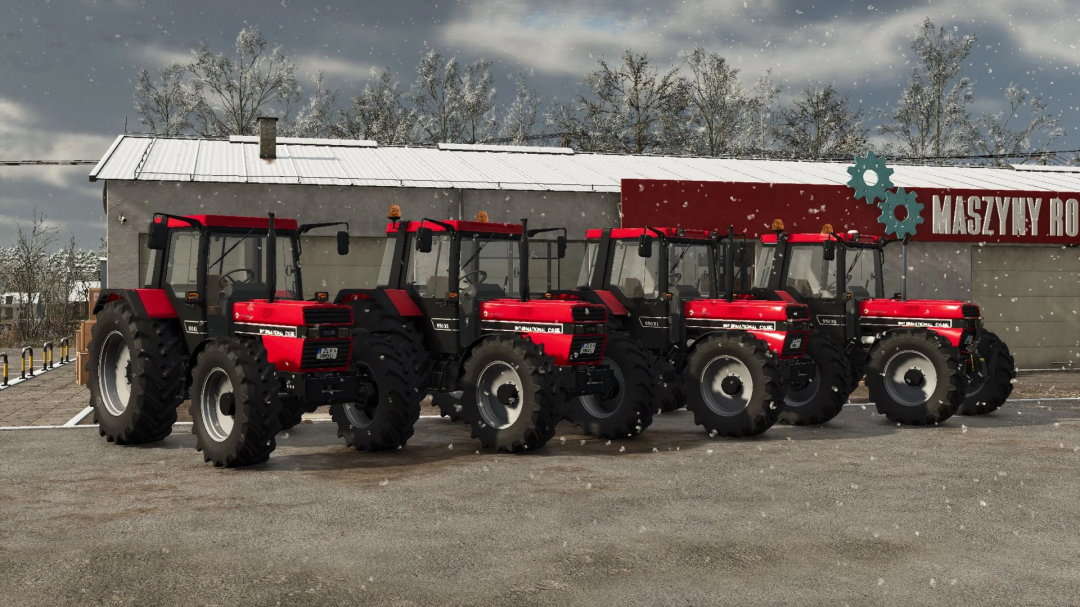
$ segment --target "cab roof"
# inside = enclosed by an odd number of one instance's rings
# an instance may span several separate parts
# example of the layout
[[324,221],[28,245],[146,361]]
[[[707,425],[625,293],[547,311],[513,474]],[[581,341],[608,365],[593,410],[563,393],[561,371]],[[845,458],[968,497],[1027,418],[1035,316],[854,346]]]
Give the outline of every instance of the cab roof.
[[[833,235],[840,239],[841,241],[849,243],[856,243],[878,244],[883,243],[885,239],[876,235],[857,234],[835,232]],[[791,243],[823,243],[830,238],[830,234],[820,233],[786,233],[787,241]],[[775,244],[777,241],[777,233],[761,234],[761,242],[767,244]]]
[[[696,240],[708,241],[710,232],[706,230],[677,228],[671,227],[651,227],[649,228],[614,228],[610,230],[612,239],[635,239],[646,233],[652,236],[656,236],[655,230],[663,234],[668,237],[675,237]],[[591,229],[587,231],[586,238],[590,240],[598,240],[602,234],[603,229]]]
[[[440,222],[448,225],[458,232],[464,232],[486,234],[522,235],[522,224],[452,220],[439,220]],[[395,234],[404,226],[406,233],[414,233],[420,228],[422,221],[401,221],[388,223],[386,230],[386,234]],[[429,228],[434,232],[443,232],[447,230],[443,227],[430,221],[423,222],[425,228]]]
[[[269,230],[269,218],[265,216],[249,217],[245,216],[209,215],[185,215],[184,217],[197,221],[205,227]],[[298,226],[296,219],[275,218],[275,230],[296,230]],[[175,219],[169,218],[167,226],[171,228],[193,227],[188,223]],[[160,224],[162,217],[156,217],[155,221]]]

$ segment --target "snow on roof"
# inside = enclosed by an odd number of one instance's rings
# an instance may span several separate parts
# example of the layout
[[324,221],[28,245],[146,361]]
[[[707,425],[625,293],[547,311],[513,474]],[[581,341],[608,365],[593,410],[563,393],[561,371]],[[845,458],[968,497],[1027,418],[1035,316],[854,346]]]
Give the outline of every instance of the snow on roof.
[[[380,146],[374,142],[330,139],[278,138],[276,160],[259,159],[257,137],[233,137],[226,139],[167,138],[124,134],[118,137],[90,174],[90,181],[107,180],[254,183],[520,190],[620,192],[621,179],[642,179],[843,185],[851,178],[846,169],[851,163],[577,153],[567,148],[450,144],[433,147]],[[955,188],[1001,191],[1006,190],[1080,192],[1080,172],[1055,170],[1051,167],[1018,166],[1001,168],[909,165],[894,164],[893,184],[907,188]]]

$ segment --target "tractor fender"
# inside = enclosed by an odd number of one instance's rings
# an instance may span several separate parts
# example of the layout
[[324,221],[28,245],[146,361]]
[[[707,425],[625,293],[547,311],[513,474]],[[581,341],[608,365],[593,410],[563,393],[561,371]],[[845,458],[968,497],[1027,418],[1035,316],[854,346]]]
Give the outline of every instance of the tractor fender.
[[164,289],[106,289],[101,291],[93,309],[95,315],[101,311],[107,303],[119,300],[125,300],[135,313],[141,316],[152,318],[178,318],[175,308],[167,293]]
[[779,351],[783,349],[783,338],[778,341],[758,335],[758,331],[739,329],[718,329],[699,334],[688,347],[686,357],[689,357],[696,347],[706,339],[712,336],[724,333],[744,333],[767,344],[769,348],[769,355],[775,358],[779,356]]

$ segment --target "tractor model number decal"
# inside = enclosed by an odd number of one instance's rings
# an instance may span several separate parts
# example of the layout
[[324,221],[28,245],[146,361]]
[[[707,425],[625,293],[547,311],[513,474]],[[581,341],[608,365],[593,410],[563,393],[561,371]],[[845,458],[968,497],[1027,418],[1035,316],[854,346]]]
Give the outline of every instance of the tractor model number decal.
[[668,319],[665,317],[639,317],[639,320],[643,328],[668,328]]
[[434,331],[454,331],[458,330],[458,319],[446,318],[432,318],[431,321]]
[[842,326],[844,323],[844,317],[839,315],[817,315],[817,322],[819,325],[830,326]]
[[205,334],[206,332],[205,321],[189,320],[184,322],[184,328],[187,333],[196,334]]
[[338,356],[338,348],[334,347],[326,347],[324,348],[320,348],[317,350],[316,359],[319,360],[336,360]]

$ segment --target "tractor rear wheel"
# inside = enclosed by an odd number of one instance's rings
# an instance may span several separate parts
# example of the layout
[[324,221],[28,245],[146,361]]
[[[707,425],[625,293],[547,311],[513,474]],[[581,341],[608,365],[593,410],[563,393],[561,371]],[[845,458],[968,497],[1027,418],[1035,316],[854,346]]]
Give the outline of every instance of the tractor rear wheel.
[[362,333],[353,339],[353,365],[360,375],[360,381],[365,385],[361,399],[355,402],[334,404],[330,409],[331,418],[337,423],[339,436],[345,439],[347,445],[359,451],[383,451],[403,447],[414,432],[414,426],[420,414],[420,402],[422,395],[414,389],[415,375],[408,372],[408,357],[400,339],[393,339],[385,335]]
[[734,438],[760,434],[775,424],[779,416],[782,399],[780,375],[778,365],[766,342],[744,332],[726,331],[703,338],[696,343],[689,354],[683,376],[688,409],[694,414],[695,422],[711,434]]
[[517,452],[541,448],[554,434],[555,426],[561,418],[555,395],[556,389],[552,359],[542,353],[533,342],[517,335],[497,335],[488,337],[472,348],[463,364],[461,409],[461,417],[472,426],[474,438],[478,438],[483,447],[500,451]]
[[200,353],[192,373],[191,404],[190,412],[197,441],[197,449],[203,453],[205,460],[217,466],[234,467],[251,465],[266,462],[276,446],[275,437],[280,427],[279,385],[273,365],[268,360],[265,348],[258,340],[226,338],[212,341]]
[[997,410],[1011,394],[1016,373],[1014,360],[1007,345],[993,332],[982,331],[973,363],[974,369],[968,371],[968,388],[963,402],[956,413],[962,415],[981,415]]
[[570,398],[566,418],[588,435],[607,439],[633,437],[645,430],[653,421],[653,400],[658,387],[649,366],[647,353],[637,342],[621,335],[613,334],[608,337],[603,363],[612,368],[616,381],[613,391],[607,395],[583,395]]
[[960,365],[959,352],[946,339],[927,329],[902,329],[889,332],[875,344],[869,355],[866,370],[866,381],[871,398],[876,405],[877,411],[893,422],[912,425],[923,425],[940,423],[953,415],[962,402],[965,393],[966,381]]
[[109,302],[97,316],[88,350],[87,370],[91,405],[94,409],[94,419],[101,435],[118,444],[142,444],[158,441],[169,435],[177,418],[176,410],[183,398],[185,369],[181,337],[174,324],[165,320],[137,317],[126,301]]
[[814,372],[808,383],[799,389],[788,389],[785,395],[779,421],[783,423],[802,426],[821,424],[832,419],[841,412],[849,393],[849,368],[842,351],[828,336],[812,332],[807,343],[806,354],[814,363]]

